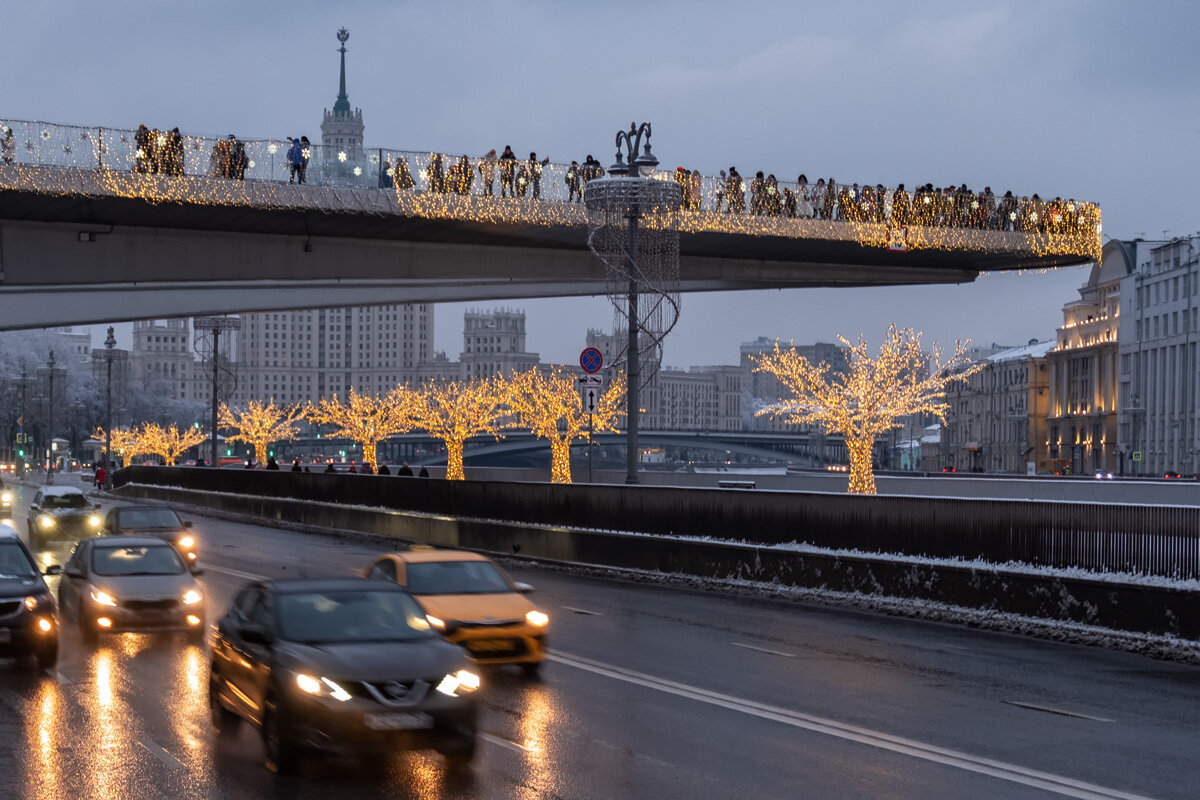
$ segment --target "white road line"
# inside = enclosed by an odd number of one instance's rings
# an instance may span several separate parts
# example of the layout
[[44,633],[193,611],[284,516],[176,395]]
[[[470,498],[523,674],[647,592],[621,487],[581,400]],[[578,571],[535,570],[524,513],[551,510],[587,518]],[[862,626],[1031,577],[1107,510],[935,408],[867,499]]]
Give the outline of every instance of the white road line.
[[138,740],[141,746],[168,766],[174,768],[185,769],[184,764],[163,748],[154,742],[149,740]]
[[46,668],[44,672],[46,675],[54,679],[62,685],[69,685],[74,682],[59,670]]
[[1005,700],[1005,703],[1024,708],[1052,714],[1100,722],[1113,722],[1114,720],[1106,718],[1102,718],[1081,713],[1021,701]]
[[266,576],[259,575],[245,572],[225,567],[219,567],[203,563],[202,568],[206,570],[220,573],[247,580],[269,580]]
[[597,612],[570,606],[561,606],[561,608],[578,614],[585,615],[597,616],[604,615],[600,612]]
[[486,732],[480,732],[478,735],[480,739],[496,745],[510,749],[522,754],[526,754],[528,752],[527,748],[503,738]]
[[548,660],[610,678],[818,733],[1035,788],[1082,800],[1150,800],[1145,797],[929,744],[857,726],[699,688],[559,651],[547,655]]
[[793,654],[738,642],[730,642],[731,645],[749,650],[789,658],[796,658],[797,656]]

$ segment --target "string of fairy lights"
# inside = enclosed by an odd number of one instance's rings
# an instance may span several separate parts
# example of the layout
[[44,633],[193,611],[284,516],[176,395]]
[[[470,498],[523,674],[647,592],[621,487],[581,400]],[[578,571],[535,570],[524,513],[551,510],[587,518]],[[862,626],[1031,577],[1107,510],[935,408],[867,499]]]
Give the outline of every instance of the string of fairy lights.
[[[526,158],[507,163],[484,157],[387,149],[351,150],[307,142],[301,149],[303,174],[292,170],[289,141],[193,135],[165,129],[126,130],[24,121],[0,121],[0,189],[70,196],[118,196],[147,202],[347,212],[495,224],[585,228],[587,221],[581,198],[588,182],[602,172],[575,165]],[[679,181],[684,188],[684,207],[662,220],[684,233],[719,233],[751,236],[850,241],[866,247],[917,250],[929,249],[1100,258],[1102,216],[1096,204],[1058,198],[984,196],[959,190],[923,188],[908,191],[865,185],[859,190],[839,183],[833,191],[795,182],[704,175],[681,169],[656,173],[654,178]]]

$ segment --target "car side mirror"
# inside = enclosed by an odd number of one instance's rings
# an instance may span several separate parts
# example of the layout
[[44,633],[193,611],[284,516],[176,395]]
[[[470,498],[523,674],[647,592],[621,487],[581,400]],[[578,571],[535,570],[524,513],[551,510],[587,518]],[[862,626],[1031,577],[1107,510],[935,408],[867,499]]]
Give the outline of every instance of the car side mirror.
[[270,645],[273,639],[271,634],[264,626],[253,624],[246,624],[239,627],[239,632],[244,641],[255,644]]
[[44,575],[51,576],[58,575],[62,574],[63,570],[61,565],[53,564],[55,565],[49,565],[43,572]]
[[531,593],[535,590],[532,585],[522,582],[514,582],[513,587],[519,593],[526,594]]
[[98,509],[103,508],[102,504],[98,503],[94,503],[92,508]]
[[197,566],[190,566],[189,568],[192,575],[197,576],[204,574],[204,568]]
[[188,520],[187,521],[183,521],[182,524],[184,528],[189,528],[189,529],[193,527],[193,525],[192,521]]
[[65,571],[65,575],[69,578],[76,579],[81,579],[84,577],[83,572],[77,569],[69,569]]

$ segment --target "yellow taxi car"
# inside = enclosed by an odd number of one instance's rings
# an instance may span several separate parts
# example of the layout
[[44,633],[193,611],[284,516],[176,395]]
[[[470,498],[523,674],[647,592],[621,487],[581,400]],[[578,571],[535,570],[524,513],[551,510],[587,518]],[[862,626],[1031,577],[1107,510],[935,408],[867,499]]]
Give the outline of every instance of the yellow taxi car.
[[380,556],[361,572],[364,577],[392,581],[406,588],[423,608],[431,625],[449,641],[463,646],[478,663],[487,665],[516,664],[529,676],[536,675],[545,657],[549,616],[526,597],[533,587],[512,580],[499,566],[485,556],[472,552],[415,547],[409,550]]

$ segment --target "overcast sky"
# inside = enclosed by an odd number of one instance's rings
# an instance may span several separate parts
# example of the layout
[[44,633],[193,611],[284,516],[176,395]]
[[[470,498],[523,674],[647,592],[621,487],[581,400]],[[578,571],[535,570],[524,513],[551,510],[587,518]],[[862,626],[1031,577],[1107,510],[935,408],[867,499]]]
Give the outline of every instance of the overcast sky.
[[[1200,50],[1195,43],[1200,4],[1184,2],[853,2],[819,3],[691,0],[588,3],[557,1],[327,2],[64,2],[5,2],[0,30],[3,77],[0,118],[128,127],[141,123],[199,133],[275,137],[305,133],[316,141],[322,112],[337,94],[336,29],[348,27],[348,91],[352,105],[364,111],[366,145],[476,153],[507,145],[565,161],[593,153],[608,164],[613,134],[633,120],[654,122],[654,150],[666,167],[682,163],[710,174],[733,163],[743,175],[761,169],[794,179],[800,172],[849,182],[958,184],[1097,201],[1103,209],[1105,234],[1119,238],[1187,235],[1200,227],[1195,205],[1200,176]],[[739,343],[761,335],[805,342],[862,334],[876,342],[890,321],[925,331],[925,341],[1023,342],[1050,337],[1088,271],[1079,267],[1046,273],[992,276],[962,286],[689,294],[665,354],[668,365],[734,363]],[[611,328],[612,306],[602,298],[506,301],[528,312],[529,348],[549,361],[575,362],[587,327]],[[436,346],[455,358],[461,348],[462,304],[437,308]]]

